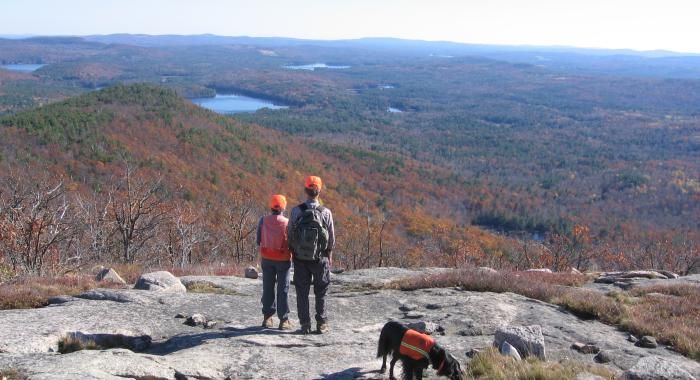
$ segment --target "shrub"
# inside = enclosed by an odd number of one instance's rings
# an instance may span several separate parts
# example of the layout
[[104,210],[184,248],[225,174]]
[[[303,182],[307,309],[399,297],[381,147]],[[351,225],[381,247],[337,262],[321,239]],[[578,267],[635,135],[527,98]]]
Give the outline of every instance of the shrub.
[[11,309],[21,309],[42,307],[48,305],[48,298],[61,295],[75,295],[94,288],[103,287],[119,288],[122,285],[107,283],[98,283],[90,276],[65,276],[61,277],[27,277],[8,283],[0,285],[0,310]]
[[621,291],[606,293],[590,289],[576,288],[587,281],[584,275],[532,272],[502,272],[492,273],[470,269],[406,279],[391,283],[390,287],[405,290],[411,290],[434,287],[452,287],[457,286],[469,291],[512,292],[553,304],[561,305],[573,313],[584,318],[593,318],[635,334],[653,336],[661,343],[667,344],[679,352],[693,359],[700,360],[700,287],[684,285],[661,285],[633,290],[629,292]]
[[585,372],[600,376],[606,379],[616,379],[615,374],[601,366],[588,365],[580,362],[571,361],[551,362],[544,362],[531,357],[525,360],[517,361],[509,357],[502,356],[495,349],[491,348],[476,355],[469,363],[466,369],[468,379],[491,379],[496,380],[501,379],[505,380],[516,379],[528,380],[532,379],[545,380],[574,380],[578,374]]

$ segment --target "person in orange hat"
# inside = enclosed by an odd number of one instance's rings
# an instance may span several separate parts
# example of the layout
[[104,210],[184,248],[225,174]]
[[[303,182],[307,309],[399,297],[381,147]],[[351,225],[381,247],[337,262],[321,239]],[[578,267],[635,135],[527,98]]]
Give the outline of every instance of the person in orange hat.
[[297,306],[302,334],[309,334],[311,330],[311,321],[309,309],[309,295],[311,284],[314,288],[317,333],[325,333],[328,329],[325,298],[330,284],[330,268],[332,261],[332,252],[335,242],[334,225],[331,211],[320,204],[319,198],[323,185],[321,178],[316,176],[310,176],[306,178],[304,191],[307,198],[305,202],[293,208],[290,217],[288,228],[289,243],[293,258],[295,287],[297,296]]
[[[274,328],[273,317],[276,311],[279,318],[279,329],[284,330],[292,329],[288,317],[289,312],[288,297],[290,282],[291,253],[288,247],[288,237],[287,232],[288,220],[283,214],[287,204],[286,197],[282,195],[273,195],[270,202],[271,214],[260,218],[257,230],[257,243],[260,248],[261,262],[263,277],[262,311],[264,317],[262,326],[266,328]],[[277,288],[277,293],[275,298],[275,284]]]

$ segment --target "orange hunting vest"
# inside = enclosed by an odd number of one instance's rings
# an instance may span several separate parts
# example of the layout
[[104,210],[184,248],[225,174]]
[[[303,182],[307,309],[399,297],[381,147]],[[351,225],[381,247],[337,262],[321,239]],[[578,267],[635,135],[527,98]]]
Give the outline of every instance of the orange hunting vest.
[[291,253],[288,247],[287,232],[288,218],[281,215],[273,215],[264,216],[261,228],[260,251],[262,257],[266,259],[278,261],[287,261],[291,260]]
[[434,342],[433,338],[425,334],[420,333],[414,330],[407,330],[402,339],[400,349],[400,354],[407,356],[415,360],[425,359],[430,360],[428,354],[435,343]]

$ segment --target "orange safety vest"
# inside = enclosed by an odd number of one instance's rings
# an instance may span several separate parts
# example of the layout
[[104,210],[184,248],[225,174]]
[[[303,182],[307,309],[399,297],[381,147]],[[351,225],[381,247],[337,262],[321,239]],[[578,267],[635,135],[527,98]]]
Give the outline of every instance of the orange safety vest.
[[288,219],[281,215],[272,215],[264,216],[261,228],[260,251],[262,257],[266,259],[277,261],[287,261],[291,260],[291,253],[288,247],[287,233]]
[[407,330],[402,339],[399,353],[415,360],[425,359],[430,360],[429,353],[435,343],[432,337],[414,330]]

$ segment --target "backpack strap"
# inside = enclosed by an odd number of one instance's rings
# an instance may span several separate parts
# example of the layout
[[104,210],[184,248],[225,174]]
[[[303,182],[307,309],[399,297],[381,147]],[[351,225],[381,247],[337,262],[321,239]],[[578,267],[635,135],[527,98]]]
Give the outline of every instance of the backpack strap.
[[297,206],[302,212],[303,212],[307,210],[308,209],[308,205],[306,203],[302,203]]

